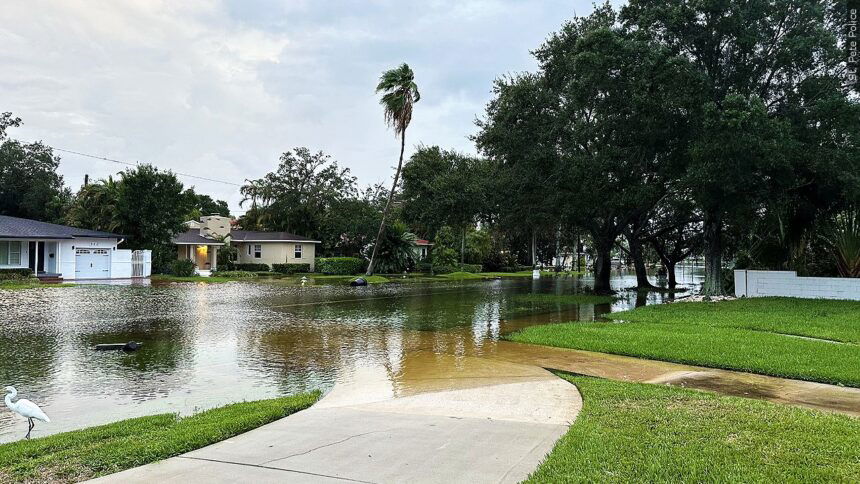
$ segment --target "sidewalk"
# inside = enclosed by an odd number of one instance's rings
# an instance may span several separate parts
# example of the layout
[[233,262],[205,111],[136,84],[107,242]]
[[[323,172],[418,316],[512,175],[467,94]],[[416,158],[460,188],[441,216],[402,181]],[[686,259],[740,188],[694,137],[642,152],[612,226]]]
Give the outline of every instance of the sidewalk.
[[313,407],[237,437],[171,459],[121,472],[92,481],[104,483],[183,482],[453,482],[496,483],[519,482],[533,471],[574,419],[581,408],[581,398],[575,387],[540,368],[495,360],[468,358],[469,362],[445,377],[445,390],[437,390],[438,379],[428,376],[425,392],[411,391],[394,397],[390,388],[359,376],[351,384],[338,386]]

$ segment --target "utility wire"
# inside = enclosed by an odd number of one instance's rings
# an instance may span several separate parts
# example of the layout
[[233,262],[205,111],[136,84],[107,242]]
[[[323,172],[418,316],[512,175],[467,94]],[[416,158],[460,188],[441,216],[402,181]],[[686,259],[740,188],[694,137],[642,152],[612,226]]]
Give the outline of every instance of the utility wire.
[[[138,166],[138,163],[133,163],[90,154],[80,152],[51,146],[53,150],[85,157],[106,161],[129,166]],[[226,184],[239,187],[243,186],[242,184],[195,175],[177,172],[172,172],[178,176],[187,177],[202,180]]]

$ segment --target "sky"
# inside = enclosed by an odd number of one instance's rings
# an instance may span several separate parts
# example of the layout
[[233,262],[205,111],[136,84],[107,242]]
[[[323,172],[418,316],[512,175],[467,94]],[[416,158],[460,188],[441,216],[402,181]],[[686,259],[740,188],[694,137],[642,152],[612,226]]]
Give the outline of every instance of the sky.
[[[275,169],[281,153],[299,145],[324,152],[352,171],[362,185],[391,181],[400,145],[385,124],[374,88],[381,72],[405,62],[412,67],[422,96],[407,132],[407,156],[419,143],[474,153],[473,143],[468,140],[492,95],[492,83],[498,76],[536,69],[530,52],[571,17],[591,12],[591,0],[334,1],[270,0],[30,0],[4,3],[0,17],[0,111],[11,111],[25,123],[9,135],[23,141],[41,140],[51,146],[129,162],[149,162],[163,169],[241,184]],[[95,180],[125,169],[122,165],[60,152],[60,171],[67,185],[77,191],[86,173]],[[229,203],[231,210],[240,211],[238,186],[180,177],[184,184]]]

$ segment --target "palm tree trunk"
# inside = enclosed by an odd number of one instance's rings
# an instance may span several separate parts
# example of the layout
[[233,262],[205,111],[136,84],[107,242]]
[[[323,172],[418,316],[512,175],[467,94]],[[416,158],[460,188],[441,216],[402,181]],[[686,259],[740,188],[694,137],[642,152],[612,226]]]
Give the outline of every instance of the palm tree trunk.
[[382,218],[374,245],[373,250],[366,273],[366,277],[372,275],[377,251],[385,225],[386,220],[394,195],[399,179],[402,167],[403,158],[405,147],[405,128],[401,134],[401,149],[397,168],[392,188],[383,212]]

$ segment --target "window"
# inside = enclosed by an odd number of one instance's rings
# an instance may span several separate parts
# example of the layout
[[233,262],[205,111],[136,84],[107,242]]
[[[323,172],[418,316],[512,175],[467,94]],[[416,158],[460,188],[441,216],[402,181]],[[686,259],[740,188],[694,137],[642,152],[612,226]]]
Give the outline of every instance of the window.
[[21,262],[21,241],[2,241],[0,244],[0,265],[6,265],[19,266]]
[[9,242],[9,264],[14,265],[21,265],[21,242],[17,241]]
[[303,258],[302,257],[302,244],[295,244],[294,249],[294,258],[299,259]]
[[252,255],[252,247],[249,243],[247,247],[248,251],[248,254],[249,256]]
[[260,244],[256,244],[253,246],[254,250],[254,258],[258,259],[261,258],[262,252],[262,245]]

